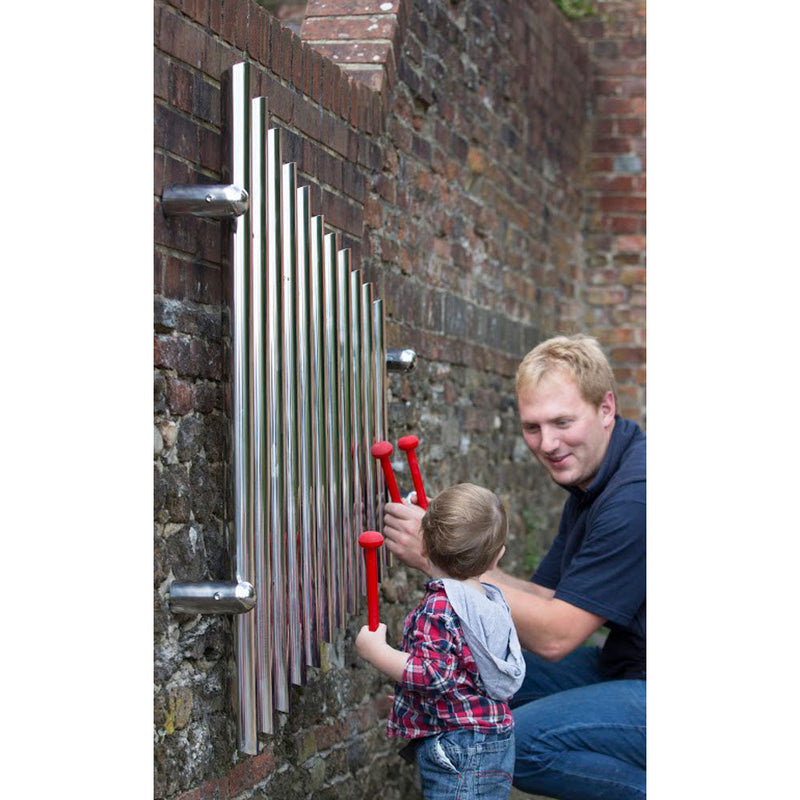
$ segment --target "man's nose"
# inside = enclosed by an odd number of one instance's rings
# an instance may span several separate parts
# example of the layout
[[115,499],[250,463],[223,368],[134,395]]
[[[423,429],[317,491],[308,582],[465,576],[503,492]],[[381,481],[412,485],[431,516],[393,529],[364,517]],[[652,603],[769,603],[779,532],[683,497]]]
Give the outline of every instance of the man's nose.
[[560,443],[556,431],[550,430],[546,428],[542,429],[541,449],[546,453],[551,453],[557,451]]

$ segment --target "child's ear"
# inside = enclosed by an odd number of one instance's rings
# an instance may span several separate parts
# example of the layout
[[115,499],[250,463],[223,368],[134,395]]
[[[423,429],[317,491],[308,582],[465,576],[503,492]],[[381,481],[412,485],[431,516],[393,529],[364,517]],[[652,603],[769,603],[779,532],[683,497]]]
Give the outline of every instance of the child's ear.
[[506,551],[506,546],[504,545],[499,553],[492,563],[489,569],[495,569],[499,563]]

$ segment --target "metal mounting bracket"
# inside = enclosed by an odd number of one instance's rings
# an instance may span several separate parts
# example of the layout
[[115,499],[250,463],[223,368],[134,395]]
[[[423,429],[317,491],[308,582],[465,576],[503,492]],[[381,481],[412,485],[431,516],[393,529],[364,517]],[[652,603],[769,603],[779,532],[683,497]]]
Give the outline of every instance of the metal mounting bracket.
[[386,366],[389,371],[409,372],[415,369],[416,365],[417,355],[415,351],[411,349],[388,349],[386,352]]
[[247,191],[234,185],[179,185],[173,184],[164,187],[161,200],[163,212],[166,216],[191,215],[200,217],[227,218],[239,217],[249,209],[249,197]]
[[255,589],[251,583],[244,581],[239,582],[212,581],[208,582],[173,582],[169,589],[168,600],[171,613],[190,614],[240,614],[250,611],[255,606],[256,598]]

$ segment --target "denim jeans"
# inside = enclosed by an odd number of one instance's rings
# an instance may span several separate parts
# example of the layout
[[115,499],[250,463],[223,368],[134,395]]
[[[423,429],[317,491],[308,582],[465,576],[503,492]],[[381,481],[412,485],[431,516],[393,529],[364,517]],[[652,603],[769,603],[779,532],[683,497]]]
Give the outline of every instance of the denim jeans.
[[510,702],[515,722],[516,756],[513,785],[524,792],[564,800],[641,800],[646,797],[646,680],[604,680],[599,671],[599,648],[586,646],[580,648],[558,662],[552,664],[525,650],[526,674],[522,687]]
[[514,762],[514,730],[502,734],[482,733],[467,729],[457,729],[423,739],[416,748],[416,759],[419,766],[424,800],[507,800],[510,792]]

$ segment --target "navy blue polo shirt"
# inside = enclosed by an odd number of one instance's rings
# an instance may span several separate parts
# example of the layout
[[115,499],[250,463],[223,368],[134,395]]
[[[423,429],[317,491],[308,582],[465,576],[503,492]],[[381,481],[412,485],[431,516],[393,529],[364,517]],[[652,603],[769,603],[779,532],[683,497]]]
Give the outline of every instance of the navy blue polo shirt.
[[607,679],[646,678],[646,437],[637,424],[617,416],[606,454],[595,478],[585,491],[575,487],[566,487],[570,495],[564,506],[556,539],[531,580],[555,591],[555,597],[606,619],[609,633],[601,654],[601,669]]

